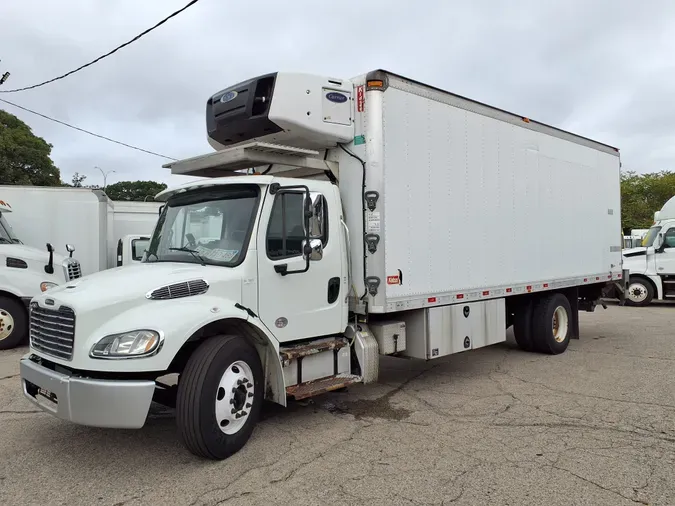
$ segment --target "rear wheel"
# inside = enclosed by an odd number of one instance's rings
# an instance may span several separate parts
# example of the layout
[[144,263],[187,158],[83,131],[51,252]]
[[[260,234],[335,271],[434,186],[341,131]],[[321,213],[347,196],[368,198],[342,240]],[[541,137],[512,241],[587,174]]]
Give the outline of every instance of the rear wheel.
[[258,420],[263,399],[263,373],[258,353],[250,343],[238,336],[217,336],[206,341],[192,354],[179,380],[176,402],[176,414],[179,433],[185,445],[193,454],[210,459],[224,459],[237,452],[246,444]]
[[654,290],[651,284],[643,278],[637,277],[630,277],[628,287],[626,291],[626,304],[631,306],[642,307],[649,305],[653,299],[654,295]]
[[533,306],[532,301],[528,300],[516,309],[514,316],[514,337],[519,348],[524,351],[534,351],[534,347],[532,339],[531,323],[533,310]]
[[28,336],[28,320],[26,311],[23,305],[18,301],[8,297],[0,296],[0,350],[9,349],[14,348],[25,342]]
[[564,352],[568,347],[571,335],[571,324],[572,320],[571,307],[567,297],[560,293],[555,293],[542,298],[535,306],[532,319],[532,331],[533,343],[537,351],[550,354],[559,354]]

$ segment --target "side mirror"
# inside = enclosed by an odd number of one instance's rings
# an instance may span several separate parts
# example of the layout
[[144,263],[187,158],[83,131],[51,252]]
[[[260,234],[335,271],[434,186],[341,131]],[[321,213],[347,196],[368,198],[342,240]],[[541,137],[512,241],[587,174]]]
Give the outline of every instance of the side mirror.
[[321,239],[310,239],[309,244],[305,241],[302,242],[304,254],[304,258],[313,261],[320,261],[323,257],[323,244]]
[[325,234],[325,210],[324,205],[325,199],[321,193],[314,192],[310,192],[309,212],[311,212],[308,223],[310,239],[323,239]]
[[69,252],[69,255],[72,259],[72,255],[75,250],[75,248],[74,246],[70,244],[66,244],[66,251]]
[[664,245],[663,234],[659,233],[654,240],[653,245],[655,252],[660,253],[663,251],[665,244]]

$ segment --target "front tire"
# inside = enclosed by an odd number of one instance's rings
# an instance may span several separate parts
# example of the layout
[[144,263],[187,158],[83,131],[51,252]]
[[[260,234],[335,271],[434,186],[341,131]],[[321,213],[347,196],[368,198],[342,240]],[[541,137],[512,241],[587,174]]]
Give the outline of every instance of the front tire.
[[534,345],[539,352],[550,354],[559,354],[564,352],[568,347],[572,331],[572,315],[571,306],[567,298],[562,293],[555,293],[542,298],[536,305],[533,313],[532,322],[532,336]]
[[643,307],[647,306],[652,302],[654,295],[654,290],[651,284],[643,278],[637,277],[630,277],[628,287],[626,291],[626,304],[630,306],[639,307]]
[[192,355],[179,379],[176,403],[176,413],[179,435],[189,451],[198,456],[216,460],[222,460],[234,454],[244,446],[250,437],[258,420],[263,400],[263,371],[257,351],[249,342],[238,336],[229,335],[212,337],[199,346]]
[[28,336],[28,321],[26,309],[19,301],[5,296],[0,296],[0,350],[12,349],[20,345],[26,341]]

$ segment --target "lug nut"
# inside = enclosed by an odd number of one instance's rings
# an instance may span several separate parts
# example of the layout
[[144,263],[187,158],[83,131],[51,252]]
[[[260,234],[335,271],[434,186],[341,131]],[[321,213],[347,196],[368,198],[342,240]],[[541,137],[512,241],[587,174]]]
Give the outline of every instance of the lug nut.
[[233,408],[231,411],[231,414],[233,414],[237,413],[237,410]]
[[244,380],[241,379],[237,381],[237,385],[240,385],[244,383]]
[[235,415],[235,419],[236,418],[238,419],[242,417],[240,416],[244,416],[243,415],[242,413],[238,413]]
[[249,383],[245,386],[248,388],[252,388],[254,386],[250,383]]
[[248,395],[249,398],[251,398],[255,395],[253,393],[249,392]]
[[242,411],[241,414],[241,416],[246,416],[248,413],[246,411]]
[[247,406],[245,407],[250,409],[252,406],[252,404],[251,403],[247,403],[246,405]]
[[232,397],[229,402],[232,406],[235,402],[235,401]]

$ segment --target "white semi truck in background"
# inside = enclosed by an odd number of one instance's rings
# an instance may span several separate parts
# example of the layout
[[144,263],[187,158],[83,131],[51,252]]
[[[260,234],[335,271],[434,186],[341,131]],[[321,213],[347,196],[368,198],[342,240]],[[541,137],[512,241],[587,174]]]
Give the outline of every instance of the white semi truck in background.
[[137,202],[113,201],[101,189],[62,187],[46,187],[5,185],[0,187],[0,196],[13,204],[15,217],[14,229],[25,244],[36,247],[45,243],[61,244],[66,242],[76,247],[83,275],[118,266],[139,263],[149,242],[149,237],[157,221],[160,202]]
[[[56,253],[53,244],[45,243],[45,250],[25,245],[10,225],[12,209],[10,201],[0,200],[0,350],[13,348],[27,341],[29,332],[28,308],[31,298],[53,287],[81,277],[81,268],[78,260],[71,257],[75,247],[65,244],[65,250],[69,252],[69,256],[65,257]],[[41,325],[37,321],[33,325]]]
[[626,295],[626,304],[634,306],[647,306],[654,300],[675,300],[675,196],[670,198],[654,216],[654,225],[649,229],[640,246],[623,251],[623,266],[629,273],[629,280]]
[[[172,173],[205,178],[161,192],[156,199],[166,202],[142,264],[86,276],[34,298],[31,305],[31,350],[21,361],[21,383],[27,399],[59,418],[86,425],[119,428],[143,427],[152,399],[175,406],[178,430],[189,451],[206,458],[223,459],[239,450],[250,437],[265,399],[284,405],[289,398],[301,399],[354,384],[378,381],[379,354],[430,360],[503,342],[511,324],[521,349],[559,355],[579,333],[578,310],[591,311],[602,296],[625,287],[621,262],[619,154],[615,148],[383,71],[376,71],[350,80],[281,72],[254,78],[216,93],[206,102],[208,139],[216,152],[168,164]],[[177,385],[163,379],[177,373]]]

